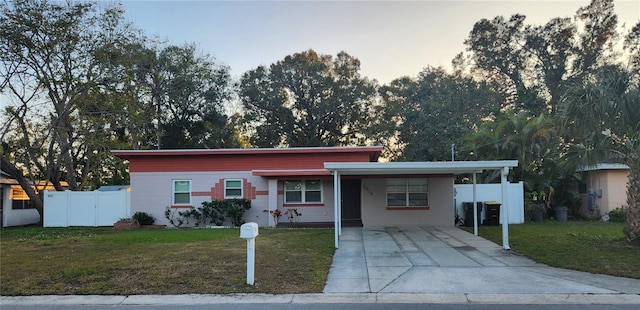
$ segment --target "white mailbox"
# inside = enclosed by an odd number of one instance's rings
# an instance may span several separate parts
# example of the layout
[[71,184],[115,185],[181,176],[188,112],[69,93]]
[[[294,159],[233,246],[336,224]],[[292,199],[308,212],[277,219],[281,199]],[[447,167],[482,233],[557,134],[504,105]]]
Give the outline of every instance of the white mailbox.
[[258,224],[253,222],[249,222],[241,225],[240,230],[240,237],[247,240],[247,284],[254,285],[255,259],[255,239],[258,235]]
[[252,239],[258,236],[258,224],[253,222],[249,222],[242,225],[241,224],[240,233],[240,237],[246,239]]

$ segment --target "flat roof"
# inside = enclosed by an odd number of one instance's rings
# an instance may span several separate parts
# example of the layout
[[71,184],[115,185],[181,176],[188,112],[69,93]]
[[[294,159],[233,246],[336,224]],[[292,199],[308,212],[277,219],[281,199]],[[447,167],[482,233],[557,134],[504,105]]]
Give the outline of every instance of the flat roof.
[[584,166],[576,170],[579,172],[591,171],[606,170],[628,170],[629,168],[627,165],[619,163],[602,163],[588,166]]
[[459,161],[437,162],[346,162],[336,163],[328,162],[324,164],[325,169],[332,171],[337,171],[342,175],[381,175],[396,174],[400,175],[423,174],[457,174],[478,173],[487,170],[494,170],[506,168],[518,167],[518,160],[499,160],[497,161]]
[[321,153],[373,153],[378,157],[384,148],[381,146],[352,146],[350,147],[301,147],[279,148],[244,148],[222,149],[172,149],[150,150],[110,150],[113,155],[123,158],[127,158],[135,156],[177,156],[200,155],[239,155],[243,154],[247,155],[264,154],[288,154]]

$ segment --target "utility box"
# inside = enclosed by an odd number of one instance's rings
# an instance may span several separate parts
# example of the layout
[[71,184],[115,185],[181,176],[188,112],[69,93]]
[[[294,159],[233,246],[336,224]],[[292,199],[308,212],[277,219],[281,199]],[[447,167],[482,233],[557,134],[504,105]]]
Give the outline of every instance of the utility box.
[[492,201],[488,201],[484,203],[486,207],[485,212],[486,220],[486,224],[490,226],[499,226],[500,224],[500,212],[501,204],[500,202]]
[[259,235],[258,230],[258,224],[253,222],[249,222],[242,225],[240,229],[240,237],[244,239],[251,239],[255,238]]

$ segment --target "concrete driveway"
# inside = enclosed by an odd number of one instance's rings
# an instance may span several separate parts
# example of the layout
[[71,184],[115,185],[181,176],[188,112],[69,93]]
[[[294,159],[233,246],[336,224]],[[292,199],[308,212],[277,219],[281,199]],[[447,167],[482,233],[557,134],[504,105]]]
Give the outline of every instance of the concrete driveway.
[[593,274],[549,267],[526,258],[510,251],[506,251],[494,243],[454,227],[379,227],[377,228],[343,228],[339,247],[334,256],[324,293],[418,293],[441,294],[626,294],[640,294],[640,280]]

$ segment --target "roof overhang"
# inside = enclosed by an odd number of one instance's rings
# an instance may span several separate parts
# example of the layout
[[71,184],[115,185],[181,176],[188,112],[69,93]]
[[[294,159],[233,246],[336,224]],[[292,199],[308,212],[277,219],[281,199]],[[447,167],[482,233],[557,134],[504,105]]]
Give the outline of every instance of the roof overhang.
[[131,157],[146,156],[195,156],[193,155],[205,156],[236,155],[289,154],[346,153],[369,153],[370,160],[374,161],[378,160],[383,148],[382,146],[350,146],[348,147],[301,147],[279,148],[260,148],[228,149],[172,149],[150,150],[111,150],[112,155],[125,159],[130,159]]
[[330,176],[331,172],[325,169],[301,169],[297,170],[253,170],[251,174],[255,176],[268,177],[296,177],[301,176],[299,177],[316,176]]
[[338,163],[328,162],[324,164],[325,169],[332,172],[336,171],[341,175],[408,175],[441,174],[451,174],[456,175],[460,174],[479,173],[486,170],[496,170],[506,168],[518,167],[518,160],[500,160],[498,161],[460,161],[438,162],[346,162],[342,162]]
[[595,171],[604,170],[628,170],[629,168],[627,165],[619,163],[603,163],[599,164],[587,166],[584,166],[576,170],[579,172]]

